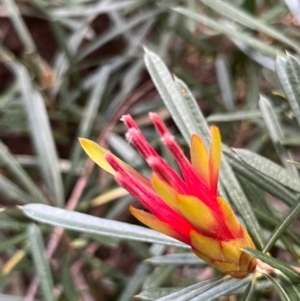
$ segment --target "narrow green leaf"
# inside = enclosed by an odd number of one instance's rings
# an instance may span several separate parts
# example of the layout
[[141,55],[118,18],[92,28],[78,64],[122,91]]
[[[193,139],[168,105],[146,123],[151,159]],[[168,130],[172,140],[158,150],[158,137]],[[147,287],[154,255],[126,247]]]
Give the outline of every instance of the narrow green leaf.
[[191,137],[190,132],[197,133],[193,123],[190,119],[185,105],[183,100],[182,95],[175,84],[172,76],[164,62],[154,53],[146,49],[144,58],[147,69],[150,74],[151,78],[164,102],[185,139],[188,144]]
[[100,35],[101,36],[95,38],[92,42],[82,49],[78,55],[79,60],[83,59],[97,49],[111,40],[112,40],[120,35],[125,33],[129,31],[133,28],[139,26],[141,26],[141,23],[148,21],[148,20],[153,18],[163,11],[162,9],[156,9],[152,10],[149,10],[143,13],[136,15],[135,15],[130,19],[127,21],[126,26],[118,27],[113,27],[109,30],[104,32],[104,34]]
[[7,166],[15,177],[18,182],[30,193],[32,197],[35,202],[47,203],[46,199],[41,192],[27,174],[17,161],[16,161],[14,157],[9,151],[2,141],[0,141],[0,161]]
[[189,246],[167,236],[153,230],[138,226],[125,223],[96,217],[81,213],[75,212],[40,204],[28,204],[23,207],[24,213],[30,218],[37,221],[55,226],[62,227],[71,230],[87,233],[97,234],[105,236],[117,237],[125,239],[129,239],[153,243],[157,243],[169,245],[186,248],[190,248]]
[[191,134],[195,133],[199,134],[204,140],[208,144],[210,140],[210,134],[208,125],[195,99],[190,90],[184,82],[176,77],[174,79],[164,62],[154,53],[146,49],[144,60],[145,59],[146,66],[157,89],[165,104],[185,139],[188,144],[190,143]]
[[[236,46],[239,49],[249,57],[252,61],[257,63],[262,67],[264,67],[272,71],[276,70],[275,69],[275,58],[265,54],[262,54],[262,52],[236,39],[232,38],[231,40]],[[258,95],[257,93],[257,97],[258,99]]]
[[134,275],[131,276],[130,281],[128,281],[124,290],[120,296],[117,300],[118,301],[126,301],[132,299],[132,298],[139,289],[141,286],[150,270],[150,267],[143,263],[140,263],[135,271]]
[[279,270],[285,275],[293,281],[299,282],[300,280],[300,274],[298,273],[294,269],[284,262],[269,256],[257,250],[256,250],[249,248],[245,248],[244,251],[276,269]]
[[9,15],[12,21],[12,23],[15,29],[15,33],[17,33],[18,37],[22,42],[25,48],[27,53],[34,53],[36,50],[35,44],[25,23],[22,17],[18,7],[15,3],[14,0],[4,0],[5,5],[8,11],[8,15]]
[[[298,256],[298,253],[295,248],[296,244],[291,243],[291,235],[289,238],[286,234],[282,236],[281,237],[281,241],[277,243],[280,247],[282,242],[283,246],[283,250],[284,249],[288,252],[295,258],[299,257]],[[296,241],[300,240],[298,234],[297,237],[295,240]]]
[[54,286],[50,267],[49,262],[45,255],[45,250],[43,240],[40,229],[34,224],[28,226],[27,235],[28,233],[28,238],[34,263],[38,278],[40,280],[43,298],[43,300],[48,301],[53,301],[57,300],[54,294]]
[[223,278],[219,279],[213,279],[207,280],[190,286],[182,289],[180,290],[158,299],[155,301],[169,301],[173,300],[180,301],[189,300],[194,297],[206,291],[211,288],[223,283],[225,280],[225,282],[227,281]]
[[273,24],[276,19],[287,14],[288,12],[288,11],[287,7],[279,2],[275,5],[271,7],[267,7],[269,8],[263,12],[259,19],[266,23]]
[[12,200],[18,203],[18,204],[22,204],[31,203],[35,201],[25,192],[23,190],[8,179],[2,175],[0,173],[0,190],[3,195],[10,200]]
[[135,254],[139,256],[138,257],[144,260],[148,258],[148,257],[152,255],[149,252],[149,247],[145,243],[137,241],[128,240],[127,242],[126,240],[126,245],[130,247]]
[[300,212],[300,204],[299,199],[298,197],[298,201],[294,207],[286,217],[279,223],[270,236],[266,245],[264,248],[263,252],[265,253],[269,251],[277,240],[278,240],[283,233],[298,216],[299,216]]
[[61,282],[63,286],[63,293],[67,301],[71,301],[78,300],[78,295],[75,288],[73,280],[71,276],[71,263],[72,265],[71,257],[71,253],[66,253],[62,258],[62,263],[61,278]]
[[153,265],[200,265],[207,264],[194,254],[192,253],[175,253],[173,254],[169,254],[161,256],[153,257],[147,259],[146,262]]
[[[179,78],[175,77],[175,83],[181,94],[183,99],[183,102],[186,108],[187,112],[187,117],[183,120],[186,122],[190,121],[194,124],[190,129],[190,135],[197,133],[204,141],[208,146],[210,142],[210,131],[206,119],[203,114],[196,100],[188,86]],[[180,103],[177,107],[179,114],[181,109]],[[187,142],[190,143],[190,141]]]
[[294,193],[280,183],[263,175],[263,174],[253,168],[249,168],[249,165],[233,152],[228,150],[225,150],[226,157],[228,161],[235,171],[242,176],[246,178],[256,185],[262,189],[284,201],[287,205],[293,205],[296,201],[297,197],[296,193]]
[[287,293],[283,287],[281,285],[278,280],[271,276],[267,274],[264,274],[265,277],[272,282],[273,285],[276,291],[281,299],[281,301],[296,301],[291,299],[290,299]]
[[[286,89],[291,88],[295,99],[297,103],[299,110],[300,102],[300,64],[299,60],[295,57],[288,53],[287,56],[285,69],[286,71],[286,75],[288,79],[290,86],[287,86]],[[292,108],[297,106],[293,102],[293,106],[291,105]],[[291,96],[290,94],[291,100],[293,100],[292,94]],[[283,87],[284,89],[285,91],[285,87]],[[287,97],[289,96],[287,93]]]
[[41,94],[33,87],[30,75],[23,66],[18,66],[15,72],[18,77],[21,89],[31,134],[34,145],[39,158],[41,171],[44,179],[53,198],[53,200],[60,208],[64,202],[64,195],[61,176],[59,168],[58,159],[53,137],[44,101]]
[[177,30],[170,30],[171,27],[173,29],[177,27],[177,24],[181,22],[181,16],[175,12],[173,11],[168,11],[168,15],[165,21],[164,26],[161,27],[160,31],[159,40],[155,43],[156,51],[161,57],[167,57],[169,52],[169,48],[172,43],[173,39],[175,38],[177,34]]
[[236,178],[234,173],[230,165],[227,161],[227,157],[223,157],[222,162],[221,171],[223,176],[221,178],[221,182],[226,191],[229,196],[231,201],[236,207],[238,211],[242,217],[247,229],[248,230],[256,245],[261,250],[265,244],[264,242],[265,240],[262,233],[261,228],[258,222],[251,206],[237,179]]
[[[213,114],[207,117],[207,121],[208,123],[229,122],[233,122],[237,121],[248,120],[250,121],[262,118],[262,113],[258,110],[250,110],[246,111],[241,111],[226,113],[219,113]],[[277,113],[278,113],[282,112],[283,108],[276,108],[273,110]]]
[[26,239],[26,235],[25,233],[21,233],[21,234],[11,237],[13,238],[6,239],[0,242],[0,252],[2,252],[8,249],[13,247],[15,245],[25,240]]
[[255,290],[255,277],[253,277],[251,283],[249,283],[246,289],[241,297],[239,301],[251,301],[253,296],[253,294]]
[[[250,60],[247,65],[246,68],[247,83],[246,88],[246,107],[248,111],[256,109],[257,105],[257,101],[259,97],[261,79],[262,77],[262,72],[263,68],[261,66]],[[275,64],[274,58],[273,60],[273,64]],[[277,111],[277,107],[273,108]],[[275,69],[274,67],[273,70]]]
[[291,285],[285,286],[285,289],[290,299],[294,301],[295,300],[300,300],[300,285],[298,284],[294,284],[296,285]]
[[246,120],[253,120],[261,118],[261,113],[257,111],[237,111],[239,112],[222,113],[218,113],[212,114],[207,117],[207,122],[212,124],[216,123],[227,122],[232,122]]
[[287,163],[287,159],[291,159],[291,154],[282,146],[280,142],[284,137],[282,129],[278,119],[274,111],[270,102],[266,97],[260,96],[259,103],[259,107],[262,113],[262,116],[274,146],[278,155],[281,160],[282,164],[291,172],[296,179],[298,178],[298,173],[295,167]]
[[158,287],[169,281],[170,278],[174,272],[176,268],[175,266],[169,265],[167,266],[159,266],[154,269],[150,275],[148,275],[144,282],[142,286],[142,289],[146,289],[156,287]]
[[[68,81],[67,72],[75,72],[71,75],[71,79],[78,83],[78,88],[81,90],[82,86],[79,80],[78,70],[76,64],[75,54],[77,54],[79,46],[90,31],[90,27],[89,23],[82,22],[82,24],[78,23],[81,21],[76,20],[76,25],[80,28],[74,31],[72,35],[67,38],[65,36],[64,30],[61,25],[56,21],[51,21],[52,27],[53,32],[60,46],[61,50],[56,56],[53,65],[53,69],[55,70],[56,78],[56,84],[53,88],[53,94],[55,95],[59,94],[63,97],[63,102],[66,103],[70,102],[68,92],[65,86],[66,84],[66,78]],[[50,19],[48,9],[42,6],[42,2],[38,2],[39,9],[43,11],[46,16]]]
[[234,109],[234,105],[233,86],[232,79],[229,68],[227,60],[224,56],[218,56],[215,62],[216,70],[217,77],[219,86],[221,93],[222,99],[227,111],[233,111]]
[[25,228],[26,230],[27,224],[25,223],[23,223],[15,220],[6,215],[5,212],[5,211],[0,213],[0,229],[8,230],[12,230],[23,231]]
[[57,8],[52,10],[52,15],[57,18],[78,17],[83,17],[94,16],[107,13],[116,11],[128,8],[134,4],[140,2],[136,0],[130,0],[124,1],[117,1],[103,2],[97,3],[89,2],[89,5],[81,5],[86,2],[80,2],[73,6],[62,6],[61,8]]
[[277,56],[276,61],[276,71],[281,84],[296,119],[300,126],[300,90],[299,86],[300,82],[300,70],[299,72],[300,65],[299,61],[291,55],[286,56],[288,57]]
[[156,287],[154,288],[150,288],[142,291],[137,295],[134,296],[136,300],[145,301],[154,301],[165,296],[173,293],[180,290],[182,288]]
[[265,177],[269,178],[275,181],[280,185],[282,185],[292,190],[293,191],[300,192],[300,181],[296,178],[288,171],[284,168],[268,159],[261,156],[249,150],[243,149],[233,149],[234,154],[237,155],[239,159],[249,167],[261,174]]
[[240,279],[234,279],[232,278],[214,287],[192,299],[189,301],[212,301],[222,296],[234,293],[234,291],[241,288],[245,286],[249,283],[250,279],[250,277],[246,277],[248,278]]
[[112,278],[118,281],[123,281],[127,278],[126,277],[121,271],[116,268],[111,267],[111,266],[104,261],[92,255],[88,255],[85,251],[80,254],[82,260],[93,269],[95,269],[99,271],[104,275]]
[[[151,270],[150,266],[143,262],[137,266],[137,267],[133,276],[130,278],[121,294],[119,296],[117,300],[118,301],[123,301],[132,300],[133,297],[137,292],[146,280],[147,276]],[[160,255],[164,252],[165,248],[164,246],[153,244],[150,248],[149,252],[153,255]]]
[[219,32],[226,35],[231,38],[234,38],[239,40],[245,44],[256,49],[261,52],[275,58],[278,53],[283,53],[279,50],[264,43],[245,32],[236,28],[230,27],[229,26],[204,15],[204,14],[193,12],[181,7],[173,9],[182,14]]
[[220,0],[216,0],[212,1],[208,0],[199,0],[203,3],[215,10],[219,13],[250,28],[254,29],[266,34],[291,47],[295,50],[299,52],[300,50],[300,46],[297,42],[290,39],[285,34],[280,32],[278,29],[274,29],[257,18],[247,13],[243,10],[227,2]]
[[122,104],[131,93],[134,93],[135,88],[136,89],[142,75],[144,68],[143,60],[141,59],[135,62],[128,70],[123,76],[121,82],[121,89],[118,89],[119,91],[115,97],[115,98],[111,100],[106,110],[105,116],[107,119],[112,118],[114,118],[115,115],[122,106]]
[[253,207],[255,214],[255,209],[257,208],[258,212],[260,210],[264,212],[264,214],[269,214],[274,215],[274,211],[273,213],[272,208],[270,205],[267,201],[265,194],[265,192],[248,180],[243,177],[238,177],[239,182],[241,185],[250,202]]
[[[97,117],[99,107],[102,101],[103,96],[111,70],[110,66],[103,66],[97,75],[97,83],[92,90],[90,95],[86,102],[86,105],[84,109],[83,116],[80,121],[76,136],[79,137],[89,137],[96,117]],[[68,188],[70,181],[71,177],[76,169],[77,169],[80,162],[79,160],[83,150],[79,143],[77,139],[75,140],[72,151],[70,160],[72,164],[71,169],[68,175],[66,182]]]
[[131,195],[127,195],[127,196],[121,198],[120,201],[115,204],[108,212],[105,216],[106,219],[117,219],[118,216],[120,216],[120,214],[124,213],[125,210],[128,210],[128,208],[133,202],[133,198]]
[[83,137],[89,136],[95,119],[98,113],[99,106],[101,105],[103,95],[105,91],[109,77],[111,73],[111,66],[104,65],[95,76],[96,83],[94,87],[91,92],[91,93],[86,102],[86,106],[85,106],[82,119],[80,121],[79,127],[77,132],[78,136]]

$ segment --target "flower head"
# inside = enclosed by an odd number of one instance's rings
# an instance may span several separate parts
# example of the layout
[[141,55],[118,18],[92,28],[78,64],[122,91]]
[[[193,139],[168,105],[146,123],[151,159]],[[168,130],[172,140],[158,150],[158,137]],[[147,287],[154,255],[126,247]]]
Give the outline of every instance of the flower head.
[[104,169],[114,175],[116,181],[138,200],[149,212],[130,207],[131,213],[141,222],[154,229],[190,245],[195,254],[220,270],[236,278],[244,278],[256,268],[256,259],[242,251],[242,248],[248,247],[256,248],[245,228],[239,222],[230,206],[218,193],[218,182],[221,159],[221,140],[218,128],[214,126],[210,127],[211,135],[211,144],[208,150],[199,135],[194,134],[191,139],[190,162],[187,158],[161,119],[154,113],[150,113],[150,117],[161,137],[162,142],[169,150],[176,161],[181,171],[181,176],[169,166],[146,140],[141,131],[130,115],[121,117],[128,129],[126,136],[127,140],[134,145],[146,161],[153,172],[150,179],[146,178],[109,152],[94,142],[80,137],[80,143],[91,159]]

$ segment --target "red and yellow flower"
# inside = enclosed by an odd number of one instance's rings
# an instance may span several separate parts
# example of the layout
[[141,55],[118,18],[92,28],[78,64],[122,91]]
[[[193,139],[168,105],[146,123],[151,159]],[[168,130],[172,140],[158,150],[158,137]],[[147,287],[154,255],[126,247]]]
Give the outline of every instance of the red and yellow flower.
[[230,206],[218,193],[218,182],[221,159],[221,140],[218,128],[214,126],[210,127],[211,135],[211,143],[209,151],[203,141],[198,135],[194,134],[191,139],[190,162],[187,158],[161,119],[154,113],[150,113],[150,117],[161,137],[162,142],[169,150],[180,168],[181,176],[166,163],[146,140],[141,131],[130,115],[125,115],[122,119],[128,129],[126,136],[127,140],[134,145],[153,171],[151,179],[145,177],[116,157],[112,153],[90,140],[80,138],[81,145],[92,160],[108,172],[114,175],[116,181],[138,200],[149,212],[130,207],[130,211],[136,218],[149,227],[190,245],[195,254],[218,269],[236,278],[243,278],[255,270],[256,264],[256,259],[241,250],[246,247],[255,248],[252,240],[243,225],[240,224]]

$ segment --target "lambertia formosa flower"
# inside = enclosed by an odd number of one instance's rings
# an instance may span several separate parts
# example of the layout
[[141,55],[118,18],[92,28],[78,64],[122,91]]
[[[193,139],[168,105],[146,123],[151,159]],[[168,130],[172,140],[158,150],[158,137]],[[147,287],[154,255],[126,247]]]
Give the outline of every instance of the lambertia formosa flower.
[[145,177],[116,157],[109,151],[100,147],[97,143],[80,137],[80,142],[85,151],[92,160],[108,172],[114,175],[116,181],[138,200],[149,212],[130,207],[131,213],[139,220],[151,228],[163,233],[191,246],[194,253],[199,257],[220,270],[236,278],[244,278],[256,268],[256,259],[241,250],[245,247],[255,248],[251,238],[244,227],[239,222],[230,206],[218,193],[218,182],[221,159],[221,138],[218,128],[214,126],[210,127],[211,135],[211,143],[209,151],[200,137],[195,134],[191,137],[190,162],[186,157],[172,135],[157,114],[150,112],[150,117],[161,137],[162,142],[169,150],[180,168],[181,176],[177,173],[166,163],[146,140],[141,131],[130,115],[126,115],[121,118],[129,130],[126,135],[127,140],[134,145],[153,171],[151,179]]

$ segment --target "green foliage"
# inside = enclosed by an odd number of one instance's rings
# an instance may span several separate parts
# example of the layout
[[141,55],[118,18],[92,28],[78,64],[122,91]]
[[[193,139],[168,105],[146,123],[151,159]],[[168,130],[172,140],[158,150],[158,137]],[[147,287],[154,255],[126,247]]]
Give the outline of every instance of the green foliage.
[[[223,296],[235,295],[243,301],[270,300],[276,291],[281,300],[300,300],[299,276],[300,234],[298,221],[300,184],[299,174],[300,80],[299,10],[292,0],[271,1],[179,0],[162,1],[150,0],[49,1],[37,0],[22,1],[4,0],[1,6],[4,33],[1,41],[0,148],[0,260],[0,300],[22,301],[45,300],[106,300],[129,301],[134,297],[138,300],[216,300]],[[111,177],[95,168],[80,148],[77,137],[81,136],[98,141],[130,165],[148,176],[150,171],[124,137],[124,128],[118,121],[124,113],[131,113],[153,146],[157,147],[157,136],[147,116],[149,111],[158,111],[184,148],[188,146],[192,133],[198,133],[209,144],[209,124],[217,124],[222,132],[223,150],[220,191],[233,206],[255,242],[257,249],[244,250],[261,261],[258,272],[240,280],[221,275],[191,252],[190,247],[136,223],[128,214],[128,207],[134,201],[131,196],[120,193]],[[170,155],[163,149],[159,149],[168,161]]]

